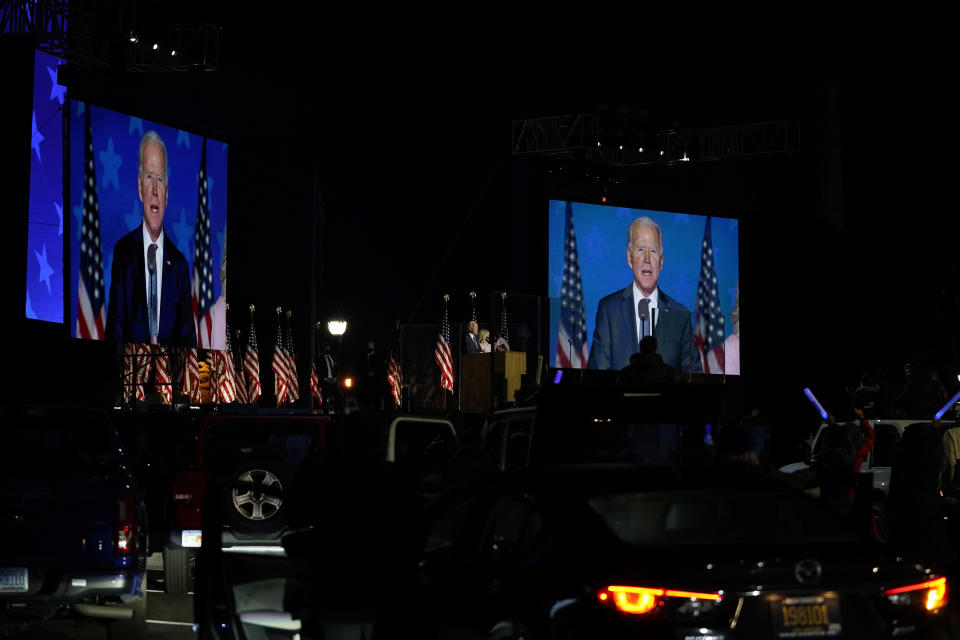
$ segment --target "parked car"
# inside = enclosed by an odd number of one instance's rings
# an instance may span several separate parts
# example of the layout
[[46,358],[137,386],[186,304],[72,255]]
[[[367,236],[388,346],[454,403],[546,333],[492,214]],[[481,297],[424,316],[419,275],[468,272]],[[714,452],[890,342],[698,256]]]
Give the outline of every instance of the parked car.
[[0,621],[6,633],[23,631],[37,620],[63,615],[98,618],[106,623],[109,638],[141,638],[145,632],[146,600],[146,508],[117,433],[105,412],[70,408],[38,408],[4,411],[0,418],[6,480],[0,488]]
[[893,555],[876,542],[856,536],[842,519],[805,494],[740,465],[685,469],[631,465],[601,464],[492,474],[444,493],[427,512],[426,540],[418,561],[420,590],[412,614],[419,638],[728,638],[842,637],[847,638],[924,637],[945,631],[947,579],[937,566]]
[[330,416],[257,412],[253,414],[199,416],[192,425],[193,459],[190,465],[178,473],[171,488],[173,511],[163,549],[164,576],[167,593],[181,594],[192,590],[196,551],[202,543],[202,521],[207,483],[213,477],[220,481],[236,483],[218,506],[223,509],[223,528],[220,543],[228,549],[266,547],[267,551],[282,552],[279,540],[288,528],[283,492],[290,491],[297,469],[309,454],[327,449]]

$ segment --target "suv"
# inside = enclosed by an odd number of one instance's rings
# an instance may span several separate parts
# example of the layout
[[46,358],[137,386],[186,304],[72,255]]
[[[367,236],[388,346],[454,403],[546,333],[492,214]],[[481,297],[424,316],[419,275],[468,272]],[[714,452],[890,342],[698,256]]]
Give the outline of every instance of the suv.
[[[330,420],[329,416],[257,413],[198,417],[191,428],[195,451],[192,462],[177,474],[172,487],[172,516],[163,549],[164,575],[167,593],[182,594],[191,591],[196,550],[200,548],[204,501],[208,480],[213,477],[222,482],[235,484],[225,497],[222,507],[224,518],[222,545],[225,549],[256,548],[269,552],[272,547],[281,552],[280,539],[288,528],[282,493],[290,489],[296,470],[308,455],[327,449],[327,430]],[[267,488],[269,492],[257,491],[258,487]]]
[[145,631],[146,599],[146,539],[145,506],[129,468],[120,440],[106,413],[79,409],[52,408],[2,412],[7,479],[0,489],[0,614],[5,632],[20,633],[36,621],[61,614],[98,618],[106,621],[109,638],[139,638]]

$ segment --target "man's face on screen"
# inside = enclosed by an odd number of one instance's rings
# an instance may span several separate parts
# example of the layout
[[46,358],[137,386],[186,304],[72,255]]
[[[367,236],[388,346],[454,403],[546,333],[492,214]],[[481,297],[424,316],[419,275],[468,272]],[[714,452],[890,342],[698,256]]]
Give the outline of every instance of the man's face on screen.
[[648,295],[652,293],[656,285],[663,263],[662,245],[656,228],[646,225],[639,225],[634,228],[630,245],[627,250],[627,262],[633,272],[635,282],[641,291]]
[[138,178],[138,190],[140,199],[143,204],[143,219],[151,239],[157,239],[162,229],[165,209],[167,204],[168,194],[167,176],[165,174],[166,160],[163,149],[155,143],[149,142],[143,148],[142,170]]

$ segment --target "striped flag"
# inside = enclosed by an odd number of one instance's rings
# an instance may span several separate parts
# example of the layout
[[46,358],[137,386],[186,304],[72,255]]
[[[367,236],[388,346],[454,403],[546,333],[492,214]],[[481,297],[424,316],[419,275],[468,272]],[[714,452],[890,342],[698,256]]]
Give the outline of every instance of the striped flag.
[[440,386],[450,392],[453,393],[454,375],[452,357],[450,343],[450,327],[448,318],[447,303],[449,300],[449,295],[444,295],[444,308],[441,326],[437,341],[434,355],[434,359],[441,371],[441,379]]
[[80,266],[78,290],[77,336],[82,338],[102,340],[105,334],[106,318],[102,257],[101,253],[99,212],[90,114],[91,110],[89,106],[85,111],[85,150],[80,255]]
[[258,351],[258,346],[255,321],[254,316],[255,306],[251,304],[249,308],[250,310],[250,329],[248,334],[246,350],[243,360],[243,367],[247,380],[247,393],[248,402],[252,404],[257,404],[261,395],[260,369]]
[[[216,401],[220,403],[227,403],[236,402],[238,398],[236,374],[230,340],[229,325],[226,324],[226,349],[212,351],[212,374],[215,378],[217,383],[217,396]],[[229,305],[226,305],[226,310],[229,315]]]
[[387,378],[396,407],[400,408],[402,399],[402,372],[400,367],[391,353],[388,364],[388,371]]
[[136,343],[133,349],[134,355],[135,385],[135,390],[136,400],[140,402],[145,402],[146,398],[146,387],[152,368],[150,345],[143,343]]
[[504,291],[501,295],[502,300],[500,325],[499,330],[499,335],[493,347],[493,351],[510,351],[508,322],[506,307],[506,299],[507,295]]
[[248,403],[248,394],[246,385],[244,382],[244,377],[242,365],[242,358],[239,349],[241,334],[239,328],[236,332],[236,341],[231,340],[231,332],[228,313],[226,326],[227,348],[231,356],[234,369],[234,376],[236,388],[237,401],[241,403]]
[[192,404],[200,404],[202,400],[200,385],[200,376],[198,354],[196,348],[191,347],[186,349],[185,358],[184,385],[184,394],[188,396]]
[[161,397],[163,404],[172,405],[173,392],[172,383],[172,378],[169,371],[169,356],[167,350],[160,345],[151,345],[153,363],[155,370],[155,378],[154,382],[155,389]]
[[287,310],[286,317],[284,353],[285,353],[288,375],[289,388],[288,395],[291,403],[298,401],[300,397],[299,390],[299,377],[296,362],[296,353],[295,351],[291,324],[292,314],[292,310]]
[[[323,395],[320,383],[316,359],[316,350],[314,356],[312,359],[310,380],[309,383],[311,396],[316,400],[316,405],[318,408],[323,406]],[[317,322],[315,327],[318,332],[321,328],[321,323]]]
[[573,222],[572,204],[567,201],[564,243],[563,276],[561,290],[561,314],[556,355],[556,364],[562,368],[586,368],[589,353],[586,329],[586,323],[581,276],[579,265],[576,237]]
[[213,274],[213,259],[211,245],[211,230],[206,167],[207,142],[205,137],[203,143],[199,179],[198,211],[195,229],[194,255],[191,291],[192,308],[198,341],[198,347],[208,349],[213,345],[212,331],[213,323],[211,310],[214,303]]
[[274,393],[278,408],[287,402],[289,390],[289,375],[287,362],[284,350],[281,322],[281,315],[282,309],[278,306],[275,312],[277,312],[274,351],[271,368],[274,374]]
[[697,294],[697,309],[694,333],[694,340],[699,350],[704,373],[724,373],[724,355],[723,351],[724,335],[724,316],[720,307],[714,255],[712,246],[711,217],[708,216],[706,220],[701,253],[701,266]]
[[123,394],[124,402],[129,403],[133,396],[135,387],[136,377],[135,355],[136,353],[134,343],[123,343]]

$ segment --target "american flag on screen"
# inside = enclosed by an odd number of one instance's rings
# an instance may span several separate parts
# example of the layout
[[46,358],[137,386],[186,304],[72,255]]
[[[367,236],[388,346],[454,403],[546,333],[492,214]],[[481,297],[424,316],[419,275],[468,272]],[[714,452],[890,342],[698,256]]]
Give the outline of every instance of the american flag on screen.
[[387,378],[396,407],[400,408],[402,400],[402,372],[400,367],[392,353],[390,354],[388,365],[388,371]]
[[282,406],[288,399],[289,387],[289,372],[283,342],[283,338],[281,324],[281,317],[282,309],[277,307],[277,312],[274,351],[272,362],[272,370],[274,374],[274,393],[278,407]]
[[711,217],[708,216],[706,220],[701,253],[701,265],[697,293],[697,306],[694,339],[700,352],[704,373],[724,373],[724,355],[723,351],[724,335],[724,316],[720,307],[714,255],[712,246]]
[[211,227],[206,168],[207,142],[205,137],[203,141],[199,179],[198,212],[195,230],[194,255],[191,293],[193,314],[198,341],[198,347],[208,349],[213,346],[212,333],[213,321],[211,311],[214,301],[213,262],[211,243]]
[[560,368],[585,368],[588,360],[588,345],[584,304],[576,238],[573,222],[572,203],[566,202],[563,271],[561,293],[561,315],[558,334],[556,361]]
[[85,112],[85,150],[80,255],[80,268],[78,290],[77,336],[81,338],[103,340],[105,332],[106,318],[103,271],[103,266],[101,256],[100,227],[90,112],[89,107]]
[[449,299],[449,295],[444,295],[444,308],[440,331],[438,335],[434,356],[434,359],[441,371],[441,378],[440,387],[450,392],[453,392],[454,377],[452,357],[450,343],[450,326],[448,318],[447,303]]
[[243,367],[247,380],[247,395],[248,401],[252,404],[257,404],[261,394],[260,371],[257,337],[254,316],[255,306],[250,304],[250,329],[248,334],[246,350],[243,360]]
[[299,390],[299,377],[296,364],[296,355],[292,331],[292,311],[287,309],[285,332],[286,336],[285,345],[285,352],[287,367],[289,374],[289,387],[288,396],[291,403],[295,402],[300,399]]
[[501,314],[499,330],[499,335],[493,347],[493,351],[509,351],[509,337],[508,320],[506,306],[506,293],[501,293],[502,302],[501,309]]
[[197,349],[192,347],[185,350],[184,385],[184,394],[188,396],[192,404],[200,404],[201,400],[200,380],[199,363]]
[[167,349],[159,345],[151,345],[152,355],[155,372],[155,389],[160,396],[163,404],[172,404],[173,392],[172,378],[170,374],[170,363]]

